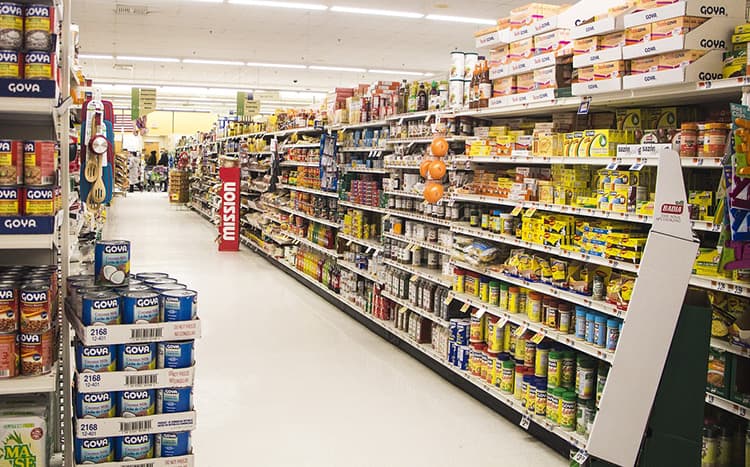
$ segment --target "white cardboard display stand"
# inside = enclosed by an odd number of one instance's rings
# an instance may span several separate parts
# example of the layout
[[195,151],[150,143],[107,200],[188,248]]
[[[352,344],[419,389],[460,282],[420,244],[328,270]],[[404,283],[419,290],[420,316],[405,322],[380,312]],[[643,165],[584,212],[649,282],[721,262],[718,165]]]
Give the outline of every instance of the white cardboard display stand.
[[125,371],[94,373],[76,373],[75,379],[78,392],[83,393],[153,389],[190,387],[194,384],[195,367],[180,369],[165,369],[134,371]]
[[138,417],[123,417],[92,419],[77,419],[75,423],[76,429],[76,438],[81,439],[91,439],[129,435],[154,434],[158,433],[191,431],[195,429],[196,421],[196,411],[167,414],[161,414]]
[[[194,467],[194,454],[190,454],[185,456],[158,458],[136,461],[132,461],[112,462],[97,464],[97,467],[141,467],[145,466],[150,467]],[[76,467],[90,467],[92,464],[77,464]]]
[[663,150],[660,154],[655,207],[654,223],[649,235],[618,346],[587,446],[588,453],[618,465],[631,466],[635,464],[681,310],[699,243],[693,239],[679,154],[671,150]]

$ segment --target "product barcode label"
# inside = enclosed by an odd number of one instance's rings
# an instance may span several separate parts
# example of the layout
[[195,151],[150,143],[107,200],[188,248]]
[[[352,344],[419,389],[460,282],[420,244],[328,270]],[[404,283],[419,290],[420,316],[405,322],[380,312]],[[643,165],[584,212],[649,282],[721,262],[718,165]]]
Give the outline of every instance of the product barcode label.
[[119,431],[122,433],[137,432],[145,430],[150,430],[152,427],[152,420],[137,420],[132,422],[120,422],[120,427]]
[[163,328],[137,328],[131,330],[131,339],[146,339],[161,338],[163,335]]
[[588,455],[586,451],[584,450],[579,450],[575,455],[573,458],[573,461],[580,465],[584,464],[588,459]]
[[531,423],[531,419],[528,415],[524,415],[521,419],[518,425],[527,431]]
[[153,463],[139,463],[137,464],[124,464],[123,463],[124,467],[154,467],[155,464]]
[[126,376],[126,386],[140,386],[158,384],[158,375],[154,374],[152,375],[138,375]]

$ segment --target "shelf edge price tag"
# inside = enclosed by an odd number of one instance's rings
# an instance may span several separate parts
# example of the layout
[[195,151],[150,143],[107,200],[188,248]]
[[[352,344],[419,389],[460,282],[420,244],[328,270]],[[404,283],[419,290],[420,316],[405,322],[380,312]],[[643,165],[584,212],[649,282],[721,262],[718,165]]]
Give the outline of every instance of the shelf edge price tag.
[[523,209],[523,207],[519,205],[518,205],[511,211],[511,215],[514,216],[518,216],[516,215],[520,214]]
[[522,336],[527,330],[529,328],[525,325],[522,325],[518,327],[514,333],[515,336],[518,337]]
[[533,207],[527,209],[524,214],[523,217],[530,218],[536,213],[537,209],[538,208]]
[[496,324],[496,328],[501,328],[507,324],[509,320],[507,317],[500,317],[497,323]]
[[469,309],[471,305],[469,304],[471,303],[464,303],[464,304],[460,309],[460,310],[462,313],[466,313]]
[[530,339],[532,342],[538,345],[539,344],[544,340],[545,336],[543,333],[539,332],[538,332]]
[[474,315],[478,318],[480,318],[488,311],[484,308],[478,308],[476,314]]
[[406,313],[404,312],[408,311],[408,307],[404,306],[403,305],[399,311],[401,313]]
[[529,430],[527,429],[529,428],[531,423],[531,419],[528,415],[524,415],[521,419],[519,423],[519,426],[525,430]]
[[452,302],[454,297],[451,295],[449,295],[444,301],[445,305],[450,305]]
[[582,465],[587,461],[589,457],[587,452],[581,448],[574,456],[572,460],[577,463],[577,464]]

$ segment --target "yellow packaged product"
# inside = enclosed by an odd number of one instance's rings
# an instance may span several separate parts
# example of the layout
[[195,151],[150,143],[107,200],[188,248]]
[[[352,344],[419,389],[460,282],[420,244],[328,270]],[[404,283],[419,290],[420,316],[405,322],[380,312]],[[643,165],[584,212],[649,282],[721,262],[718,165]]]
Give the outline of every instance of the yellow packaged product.
[[500,97],[515,94],[517,91],[516,80],[516,76],[514,75],[493,80],[493,97]]
[[604,49],[622,47],[625,45],[625,31],[618,31],[601,36],[599,48]]
[[534,47],[537,54],[542,54],[552,52],[560,52],[560,55],[569,54],[572,50],[572,42],[571,42],[569,29],[557,29],[552,31],[534,36]]
[[743,24],[737,25],[734,29],[734,34],[741,34],[750,33],[750,23],[745,23]]
[[617,130],[640,130],[645,129],[647,115],[646,114],[646,109],[634,108],[636,109],[617,109],[616,114]]
[[515,8],[510,11],[509,22],[511,29],[517,29],[522,28],[531,24],[535,21],[542,19],[546,17],[555,15],[565,10],[567,6],[556,5],[540,3],[529,3],[522,6]]
[[492,49],[489,54],[489,64],[490,68],[506,64],[509,62],[509,44],[502,44]]
[[623,60],[617,60],[613,61],[594,64],[594,80],[604,80],[616,78],[619,78],[627,74],[629,70],[629,61]]
[[684,35],[707,20],[704,18],[688,16],[682,16],[680,17],[675,17],[655,22],[652,26],[652,30],[651,34],[652,40],[656,40],[669,37]]
[[649,216],[653,216],[654,212],[654,201],[638,201],[636,208],[636,214],[640,215]]
[[543,203],[547,203],[551,204],[554,203],[554,185],[549,181],[540,181],[538,185],[538,198],[539,202]]
[[609,192],[602,192],[597,192],[597,208],[604,211],[611,211],[611,203],[609,197]]
[[690,191],[688,195],[688,203],[696,209],[698,210],[698,219],[709,221],[713,219],[714,193],[709,191]]
[[626,142],[622,131],[616,130],[588,130],[585,132],[578,151],[578,157],[615,157],[617,153],[617,144]]
[[697,257],[694,263],[693,272],[695,274],[711,277],[717,277],[721,260],[721,255],[717,249],[701,248]]
[[530,72],[517,75],[517,93],[523,93],[532,91],[535,89],[534,76],[534,72]]
[[625,45],[632,45],[651,40],[652,32],[652,26],[651,22],[646,24],[637,26],[633,26],[626,29],[625,34]]
[[543,240],[544,238],[543,245],[546,246],[556,247],[558,248],[562,246],[564,242],[564,236],[554,233],[548,232],[544,234]]
[[600,48],[601,36],[591,36],[584,38],[578,39],[574,39],[572,49],[574,55],[580,55],[595,52]]
[[649,73],[658,71],[659,65],[659,56],[655,55],[631,60],[630,65],[630,74],[635,75],[645,73]]
[[659,55],[659,71],[684,67],[697,60],[705,54],[705,51],[697,50],[684,50],[680,51],[666,53]]
[[530,37],[525,39],[518,41],[511,42],[509,46],[509,61],[512,62],[532,57],[535,53],[533,37]]
[[609,198],[612,211],[622,213],[633,212],[635,209],[635,187],[631,187],[630,188],[616,190],[610,193]]
[[586,67],[577,69],[577,82],[581,83],[594,81],[595,77],[594,72],[594,66]]

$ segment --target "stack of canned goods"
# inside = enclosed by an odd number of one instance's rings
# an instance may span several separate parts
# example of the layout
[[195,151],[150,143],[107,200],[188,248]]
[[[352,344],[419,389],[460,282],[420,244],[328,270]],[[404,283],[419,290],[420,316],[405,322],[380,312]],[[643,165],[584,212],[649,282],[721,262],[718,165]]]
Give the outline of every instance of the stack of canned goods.
[[56,354],[53,350],[55,346],[57,329],[56,323],[57,319],[58,274],[56,266],[12,266],[0,268],[0,379],[12,378],[20,375],[27,376],[35,376],[50,373],[53,367]]
[[57,147],[54,141],[34,141],[0,140],[0,216],[51,216],[61,209],[61,192],[56,183],[57,157]]
[[54,51],[56,47],[56,34],[57,22],[55,18],[55,7],[50,4],[26,4],[11,2],[0,2],[0,78],[20,79],[55,80],[57,76],[58,64],[58,59]]

